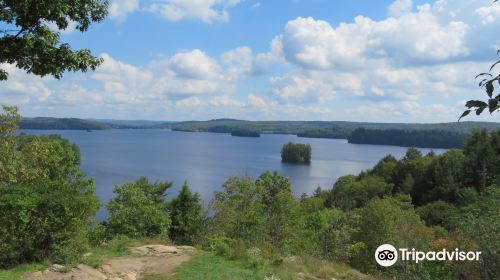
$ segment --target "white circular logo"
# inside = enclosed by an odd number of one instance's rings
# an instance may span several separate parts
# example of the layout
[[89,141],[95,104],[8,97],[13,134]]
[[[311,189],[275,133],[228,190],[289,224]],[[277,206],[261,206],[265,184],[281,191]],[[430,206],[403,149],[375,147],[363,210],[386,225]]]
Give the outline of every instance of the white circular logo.
[[385,267],[389,267],[393,265],[397,262],[398,257],[396,248],[393,246],[389,244],[383,244],[376,249],[375,254],[375,259],[379,265]]

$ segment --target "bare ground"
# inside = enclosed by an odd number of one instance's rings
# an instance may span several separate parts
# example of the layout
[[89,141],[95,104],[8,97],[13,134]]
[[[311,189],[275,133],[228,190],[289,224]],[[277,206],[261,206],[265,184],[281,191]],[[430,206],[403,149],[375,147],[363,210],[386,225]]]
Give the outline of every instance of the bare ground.
[[58,266],[53,266],[43,272],[39,271],[31,274],[26,277],[27,280],[138,280],[149,274],[157,274],[165,276],[172,275],[177,267],[190,259],[195,250],[193,247],[183,246],[145,245],[145,246],[130,248],[135,256],[114,258],[104,262],[100,268],[96,269],[86,265],[81,264],[73,268],[68,273],[58,272]]

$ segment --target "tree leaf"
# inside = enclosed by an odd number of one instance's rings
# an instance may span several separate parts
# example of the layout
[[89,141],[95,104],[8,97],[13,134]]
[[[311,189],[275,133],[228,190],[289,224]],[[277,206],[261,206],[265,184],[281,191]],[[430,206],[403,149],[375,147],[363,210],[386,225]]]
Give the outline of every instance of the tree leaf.
[[464,112],[458,120],[459,123],[461,119],[465,117],[471,113],[471,110],[468,110],[464,111]]
[[490,114],[497,110],[499,107],[499,100],[497,99],[490,99],[489,102],[488,106],[489,108]]
[[487,103],[479,100],[471,100],[467,101],[467,102],[465,106],[470,109],[473,107],[487,107],[488,105]]
[[476,79],[479,77],[487,75],[487,76],[494,77],[489,73],[482,73],[478,74],[475,78]]
[[476,115],[478,116],[488,107],[485,106],[483,107],[481,107],[476,110]]
[[493,81],[490,81],[486,83],[486,90],[487,94],[491,99],[494,90]]
[[498,61],[491,66],[490,71],[491,72],[496,65],[500,63],[500,60]]

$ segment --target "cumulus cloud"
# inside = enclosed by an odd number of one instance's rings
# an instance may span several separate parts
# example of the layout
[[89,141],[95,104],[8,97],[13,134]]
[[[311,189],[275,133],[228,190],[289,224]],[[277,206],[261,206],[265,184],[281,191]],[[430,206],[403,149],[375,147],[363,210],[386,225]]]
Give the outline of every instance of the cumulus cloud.
[[392,3],[389,7],[388,12],[390,16],[398,17],[402,15],[404,15],[412,11],[413,5],[413,1],[411,0],[396,0],[396,1]]
[[335,90],[333,89],[331,84],[320,79],[312,77],[308,77],[301,74],[287,74],[280,77],[270,77],[270,83],[274,94],[279,97],[280,100],[287,102],[299,103],[306,102],[315,102],[322,103],[331,100],[335,97]]
[[218,22],[227,22],[229,18],[228,8],[235,6],[240,3],[240,0],[165,0],[163,1],[157,1],[149,6],[149,11],[159,14],[170,21],[177,22],[184,19],[199,20],[207,23]]
[[491,6],[478,8],[475,12],[480,16],[482,20],[480,21],[484,24],[491,24],[497,21],[500,17],[500,4],[496,3],[496,4]]
[[195,49],[195,50],[184,52],[179,53],[173,56],[169,61],[170,67],[178,76],[191,79],[201,79],[219,77],[221,69],[217,61],[216,61],[199,49]]
[[361,16],[356,17],[353,23],[344,23],[335,28],[325,21],[300,17],[287,23],[282,38],[283,51],[287,60],[292,63],[307,69],[324,69],[361,67],[368,59],[385,59],[398,64],[411,64],[423,62],[435,63],[456,57],[465,56],[469,53],[464,40],[468,27],[464,22],[452,22],[442,25],[430,11],[428,7],[421,7],[417,13],[410,13],[397,18],[391,18],[381,21],[374,21],[369,18]]
[[109,14],[110,18],[118,22],[122,22],[127,18],[128,14],[129,14],[139,9],[139,0],[112,0],[110,5],[109,8]]

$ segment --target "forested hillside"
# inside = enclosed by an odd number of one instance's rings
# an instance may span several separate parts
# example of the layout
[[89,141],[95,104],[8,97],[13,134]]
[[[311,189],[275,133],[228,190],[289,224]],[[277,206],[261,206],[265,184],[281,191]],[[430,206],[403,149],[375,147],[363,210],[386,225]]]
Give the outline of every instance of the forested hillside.
[[60,130],[101,130],[114,128],[110,125],[105,123],[95,121],[73,118],[49,118],[41,117],[39,118],[23,118],[19,123],[19,128],[22,129]]

